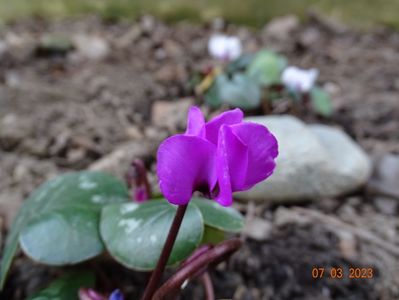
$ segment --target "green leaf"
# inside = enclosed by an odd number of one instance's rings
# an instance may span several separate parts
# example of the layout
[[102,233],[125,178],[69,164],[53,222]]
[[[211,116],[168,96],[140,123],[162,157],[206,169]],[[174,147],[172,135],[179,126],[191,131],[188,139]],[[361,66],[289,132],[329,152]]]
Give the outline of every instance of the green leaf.
[[231,74],[238,72],[242,72],[246,70],[246,69],[253,59],[254,57],[254,55],[250,54],[244,54],[239,57],[228,64],[226,68],[226,73]]
[[60,35],[45,35],[41,40],[39,44],[39,50],[41,51],[51,53],[49,52],[58,53],[65,53],[73,49],[73,44],[71,40],[68,37]]
[[215,83],[215,81],[214,81],[210,88],[206,91],[204,95],[204,99],[207,104],[208,105],[213,108],[219,108],[222,103],[222,101],[218,93],[218,87]]
[[287,60],[282,56],[275,53],[267,50],[263,50],[258,52],[248,67],[247,74],[256,81],[261,84],[266,86],[277,83],[281,82],[281,74],[284,69],[287,65]]
[[[102,213],[100,227],[101,235],[110,254],[119,262],[128,267],[138,270],[150,270],[154,269],[158,260],[172,222],[176,212],[176,206],[171,205],[165,200],[152,200],[139,205],[134,203],[111,205],[104,208]],[[168,263],[168,265],[172,265],[188,257],[196,247],[200,244],[203,235],[204,225],[200,211],[195,205],[190,204],[187,209]]]
[[230,79],[226,74],[222,74],[217,76],[213,85],[208,93],[210,97],[207,101],[212,107],[220,103],[225,103],[230,105],[234,107],[239,107],[243,109],[250,109],[258,107],[260,105],[261,95],[261,91],[259,86],[250,78],[244,74],[236,73]]
[[319,87],[314,87],[310,92],[310,94],[312,106],[316,112],[323,116],[327,117],[332,115],[333,111],[333,106],[332,108],[331,100],[327,92],[321,88]]
[[61,265],[77,263],[95,256],[103,251],[104,249],[98,229],[99,219],[99,213],[94,210],[71,207],[56,211],[52,211],[34,218],[20,233],[20,241],[21,247],[26,254],[34,260],[51,265]]
[[89,288],[94,286],[95,280],[94,275],[90,272],[71,272],[52,282],[49,286],[33,296],[27,299],[30,300],[79,300],[78,292],[81,287]]
[[18,238],[21,227],[24,222],[22,211],[21,210],[18,216],[17,216],[12,225],[9,233],[6,240],[4,251],[1,263],[0,272],[0,290],[2,290],[4,286],[5,282],[6,276],[10,267],[11,267],[12,261],[18,248]]
[[45,183],[32,193],[30,197],[24,202],[13,223],[6,241],[0,272],[0,288],[4,285],[5,278],[18,247],[18,239],[25,253],[32,258],[40,262],[55,265],[76,263],[95,256],[103,251],[102,241],[99,237],[98,220],[102,206],[107,204],[125,202],[128,198],[128,191],[126,185],[110,175],[98,172],[78,172],[65,174]]
[[194,198],[189,202],[195,205],[199,208],[202,214],[205,224],[223,231],[233,232],[237,232],[241,230],[244,226],[244,220],[242,215],[237,211],[233,208],[229,207],[224,207],[212,200],[207,199],[203,198]]
[[259,86],[249,77],[244,74],[237,73],[230,79],[226,76],[220,76],[215,80],[218,86],[219,92],[220,97],[223,103],[226,103],[234,107],[239,107],[245,109],[250,109],[258,107],[260,105],[261,95],[261,91]]
[[204,233],[201,243],[202,244],[211,244],[215,245],[225,240],[226,234],[224,231],[209,226],[205,226]]

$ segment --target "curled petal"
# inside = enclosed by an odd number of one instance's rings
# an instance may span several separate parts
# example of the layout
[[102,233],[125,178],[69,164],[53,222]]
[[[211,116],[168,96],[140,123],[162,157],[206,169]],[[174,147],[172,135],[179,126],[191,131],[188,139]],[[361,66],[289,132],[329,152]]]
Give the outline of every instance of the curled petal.
[[204,128],[205,124],[205,120],[203,115],[201,111],[198,107],[194,106],[193,106],[189,109],[188,116],[187,126],[186,133],[188,135],[194,135],[196,136],[205,137],[205,132]]
[[235,135],[230,126],[223,125],[220,130],[219,135],[216,166],[219,188],[219,192],[215,199],[223,206],[230,206],[232,203],[232,192],[239,190],[242,190],[245,182],[247,172],[248,158],[248,147]]
[[237,109],[227,111],[219,115],[210,121],[205,125],[206,131],[206,138],[211,142],[216,145],[218,141],[219,129],[220,131],[221,126],[225,124],[228,125],[236,124],[241,122],[243,118],[243,113],[240,109],[236,108]]
[[216,155],[216,147],[209,142],[197,136],[181,135],[175,135],[165,140],[160,146],[158,150],[157,157],[158,162],[157,167],[157,172],[159,180],[160,188],[163,194],[170,203],[180,205],[187,204],[195,190],[200,190],[208,193],[212,190],[216,183],[215,159]]
[[240,190],[245,190],[250,188],[257,183],[264,180],[273,173],[275,166],[275,161],[274,161],[278,154],[278,146],[276,138],[271,134],[265,126],[249,122],[245,122],[231,126],[231,127],[236,136],[248,147],[248,163],[244,183]]

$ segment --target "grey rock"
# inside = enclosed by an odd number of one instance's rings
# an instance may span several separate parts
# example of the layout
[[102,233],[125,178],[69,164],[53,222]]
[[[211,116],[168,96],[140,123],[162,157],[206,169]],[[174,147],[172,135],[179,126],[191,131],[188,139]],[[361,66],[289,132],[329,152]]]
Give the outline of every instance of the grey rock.
[[6,191],[1,193],[0,196],[0,211],[1,213],[0,218],[4,218],[4,223],[3,225],[8,229],[9,229],[11,225],[13,220],[16,215],[22,204],[23,197],[20,192],[19,192],[15,190],[8,190]]
[[295,224],[298,226],[303,226],[308,225],[312,222],[309,218],[303,216],[299,213],[295,211],[291,208],[287,208],[283,206],[279,206],[281,207],[278,207],[274,215],[272,226],[276,228],[281,228],[291,224]]
[[337,236],[338,235],[339,242],[338,243],[338,247],[340,250],[343,257],[349,260],[350,259],[354,259],[358,255],[357,244],[354,234],[345,230],[338,230],[335,232]]
[[290,202],[319,199],[325,197],[333,197],[345,194],[358,188],[367,181],[371,173],[372,165],[370,160],[364,152],[347,134],[336,128],[324,125],[307,125],[295,117],[288,116],[250,117],[246,120],[265,125],[277,138],[279,145],[279,155],[276,161],[278,165],[273,175],[265,181],[260,183],[250,190],[236,194],[237,198],[244,200],[284,202]]
[[157,101],[153,104],[152,109],[152,122],[155,126],[168,129],[173,132],[179,129],[185,128],[186,124],[187,113],[190,107],[194,103],[193,99],[189,98],[185,98],[177,101]]
[[271,235],[272,229],[272,225],[270,221],[256,217],[253,217],[246,222],[243,232],[245,235],[253,239],[260,241],[267,240]]
[[368,185],[368,189],[371,194],[383,195],[383,196],[392,198],[398,201],[399,197],[399,188],[398,184],[399,172],[399,155],[387,154],[377,159],[376,158],[374,174]]
[[376,197],[374,200],[374,204],[379,211],[384,214],[389,215],[394,215],[397,213],[399,202],[395,199],[390,198],[381,196],[380,197]]
[[0,146],[4,149],[9,150],[13,149],[20,143],[29,137],[32,132],[31,126],[27,120],[22,117],[12,113],[9,113],[0,119]]
[[294,15],[288,15],[286,16],[280,17],[272,19],[268,24],[264,27],[263,32],[268,37],[281,40],[285,40],[291,38],[293,32],[299,27],[300,23],[298,17]]
[[124,175],[133,159],[140,158],[150,155],[153,155],[156,151],[159,141],[154,141],[138,140],[125,143],[115,148],[112,152],[98,160],[89,166],[89,170],[100,171],[106,172],[118,177],[121,179],[124,179]]
[[314,27],[310,27],[308,28],[307,28],[300,33],[299,39],[302,46],[308,47],[310,48],[311,47],[318,42],[320,42],[320,40],[322,36],[322,34],[318,28]]
[[100,60],[105,58],[110,52],[110,47],[108,43],[105,39],[98,36],[91,36],[83,34],[79,34],[73,37],[73,41],[76,48],[81,56],[88,59],[93,60]]
[[142,17],[140,22],[141,28],[145,33],[151,33],[155,30],[156,26],[156,22],[155,18],[149,15],[146,15]]

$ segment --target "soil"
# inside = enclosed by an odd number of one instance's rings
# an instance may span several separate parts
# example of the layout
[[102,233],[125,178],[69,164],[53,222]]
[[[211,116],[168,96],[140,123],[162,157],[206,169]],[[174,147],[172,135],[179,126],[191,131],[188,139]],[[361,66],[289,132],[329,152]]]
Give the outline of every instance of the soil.
[[[274,49],[287,56],[291,64],[307,68],[314,67],[320,70],[320,80],[333,97],[334,115],[328,119],[322,119],[309,110],[302,110],[299,116],[307,121],[317,121],[341,126],[373,157],[390,153],[399,155],[399,70],[399,33],[381,27],[367,32],[357,32],[316,18],[297,26],[288,37],[277,38],[268,35],[265,30],[255,30],[219,22],[201,25],[183,23],[168,25],[150,17],[144,17],[136,22],[106,22],[94,17],[50,22],[38,19],[30,19],[6,25],[0,29],[0,41],[6,41],[10,46],[0,53],[0,206],[7,227],[23,198],[44,180],[64,171],[84,169],[127,141],[137,141],[138,148],[143,139],[153,139],[181,130],[181,120],[173,120],[162,128],[155,124],[152,109],[155,102],[194,98],[189,76],[214,62],[208,56],[206,48],[207,40],[214,29],[222,27],[229,33],[239,35],[247,51],[253,52],[263,47]],[[293,207],[264,204],[257,207],[254,214],[272,225],[271,234],[262,241],[246,237],[247,241],[241,250],[226,263],[219,266],[212,272],[217,298],[292,300],[306,299],[373,300],[391,300],[399,298],[399,267],[396,255],[354,234],[344,235],[321,222],[301,222],[293,218],[282,222],[281,208],[292,211]],[[304,203],[301,207],[316,211],[370,232],[397,247],[399,243],[398,205],[389,210],[377,205],[377,198],[363,189],[351,195],[337,199],[323,199],[316,203]],[[63,270],[36,265],[21,255],[15,262],[1,299],[23,299],[44,285]],[[78,49],[39,51],[41,38],[51,35],[72,37],[78,35],[96,36],[106,47],[105,53],[86,57]],[[130,271],[101,261],[112,279],[125,293],[128,299],[138,299],[148,275]],[[347,273],[343,279],[324,277],[318,280],[311,277],[313,267],[325,267],[328,274],[332,267],[340,267]],[[374,269],[373,279],[349,279],[347,275],[350,267],[365,267]],[[201,285],[189,284],[182,294],[183,299],[204,299]],[[288,109],[284,105],[273,107],[272,113],[285,113]],[[154,153],[147,153],[149,165],[154,161]],[[247,212],[247,205],[238,205],[243,212]]]

